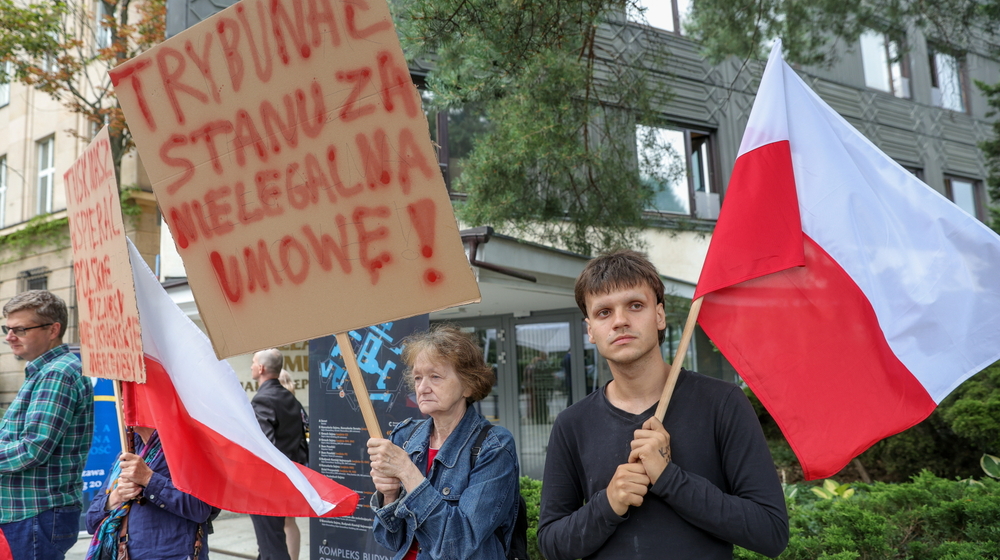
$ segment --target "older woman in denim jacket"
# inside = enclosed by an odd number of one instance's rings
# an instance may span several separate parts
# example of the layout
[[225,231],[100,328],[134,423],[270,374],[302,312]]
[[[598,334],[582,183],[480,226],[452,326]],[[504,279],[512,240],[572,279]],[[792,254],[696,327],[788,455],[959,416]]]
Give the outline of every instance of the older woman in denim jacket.
[[371,475],[377,490],[372,499],[375,541],[395,552],[393,560],[466,559],[500,560],[506,558],[517,513],[519,468],[513,438],[507,429],[497,425],[489,430],[472,468],[472,449],[480,432],[491,425],[471,404],[488,396],[496,378],[492,368],[485,364],[481,351],[474,341],[455,327],[436,327],[407,339],[403,359],[408,367],[405,378],[415,391],[418,408],[430,419],[401,422],[386,439],[372,438],[367,443],[371,459]]

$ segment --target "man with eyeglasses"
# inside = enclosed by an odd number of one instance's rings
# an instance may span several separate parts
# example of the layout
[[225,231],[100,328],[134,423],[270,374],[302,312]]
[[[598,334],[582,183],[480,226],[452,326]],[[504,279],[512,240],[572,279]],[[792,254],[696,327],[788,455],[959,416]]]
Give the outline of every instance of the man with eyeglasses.
[[9,544],[14,560],[61,560],[77,540],[82,506],[82,472],[90,449],[94,428],[93,389],[91,382],[82,376],[81,362],[62,341],[68,320],[67,307],[62,299],[45,290],[32,290],[16,295],[2,308],[6,323],[0,327],[14,355],[27,362],[24,383],[0,423],[0,532]]

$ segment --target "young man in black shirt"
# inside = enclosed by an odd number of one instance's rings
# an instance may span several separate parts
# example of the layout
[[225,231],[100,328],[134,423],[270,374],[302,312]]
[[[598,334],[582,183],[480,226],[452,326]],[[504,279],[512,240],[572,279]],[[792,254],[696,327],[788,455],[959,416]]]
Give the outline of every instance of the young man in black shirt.
[[666,326],[662,281],[650,261],[635,251],[621,251],[591,260],[576,283],[576,299],[587,320],[589,338],[609,364],[614,380],[561,413],[553,426],[547,451],[538,534],[540,549],[548,560],[598,559],[731,559],[733,543],[772,557],[782,553],[788,541],[788,523],[783,494],[765,439],[748,399],[737,386],[682,369],[663,423],[652,417],[670,370],[659,352]]

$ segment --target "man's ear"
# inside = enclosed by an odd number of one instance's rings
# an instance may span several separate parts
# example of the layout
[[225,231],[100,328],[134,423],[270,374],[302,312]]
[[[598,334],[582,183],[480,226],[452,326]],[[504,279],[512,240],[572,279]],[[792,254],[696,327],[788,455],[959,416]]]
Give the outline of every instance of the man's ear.
[[591,330],[591,326],[589,320],[589,318],[585,318],[585,322],[587,325],[587,331],[588,339],[591,344],[596,343],[596,341],[592,334]]

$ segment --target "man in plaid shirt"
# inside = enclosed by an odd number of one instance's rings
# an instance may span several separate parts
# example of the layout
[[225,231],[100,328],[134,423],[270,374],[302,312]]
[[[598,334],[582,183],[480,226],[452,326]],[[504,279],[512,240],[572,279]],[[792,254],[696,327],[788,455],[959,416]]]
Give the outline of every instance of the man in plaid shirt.
[[16,295],[2,308],[6,323],[2,327],[6,342],[16,357],[27,361],[24,383],[0,423],[0,530],[10,546],[14,560],[61,560],[77,539],[81,514],[82,472],[89,452],[94,428],[93,389],[90,380],[83,377],[81,362],[62,341],[68,318],[66,306],[62,299],[45,290],[32,290]]

